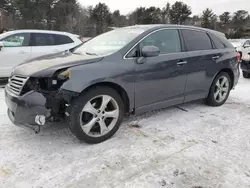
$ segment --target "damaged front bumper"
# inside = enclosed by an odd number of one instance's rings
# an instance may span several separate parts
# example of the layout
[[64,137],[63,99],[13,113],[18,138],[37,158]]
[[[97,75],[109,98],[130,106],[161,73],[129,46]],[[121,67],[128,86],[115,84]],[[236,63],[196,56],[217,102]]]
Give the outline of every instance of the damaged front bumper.
[[5,89],[5,101],[7,105],[8,109],[8,114],[9,118],[16,126],[34,127],[38,124],[35,121],[37,115],[45,116],[46,117],[50,117],[51,113],[50,110],[45,107],[46,102],[46,98],[41,94],[37,92],[33,91],[31,91],[27,93],[22,96],[19,96],[13,95],[9,90],[7,86]]
[[[39,125],[39,117],[42,117],[46,119],[46,122],[50,122],[57,121],[59,116],[59,112],[62,104],[61,101],[70,100],[72,96],[77,94],[65,91],[61,91],[57,97],[60,96],[60,98],[47,98],[42,94],[33,90],[28,92],[21,96],[14,95],[6,86],[5,91],[5,101],[7,105],[8,109],[8,114],[9,118],[15,125],[23,127],[27,127],[35,130],[40,129]],[[60,102],[51,105],[52,101],[56,101],[57,100]],[[64,114],[68,105],[65,104],[65,108],[63,113]]]

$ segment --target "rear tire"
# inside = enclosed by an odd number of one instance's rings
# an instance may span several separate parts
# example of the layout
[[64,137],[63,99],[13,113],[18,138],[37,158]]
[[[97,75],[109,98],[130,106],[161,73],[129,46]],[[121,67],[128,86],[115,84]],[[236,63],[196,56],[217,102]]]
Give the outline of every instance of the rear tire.
[[250,74],[247,72],[246,71],[242,71],[243,77],[246,78],[250,78]]
[[209,94],[207,98],[206,97],[206,102],[209,106],[213,106],[215,107],[223,105],[226,101],[227,100],[230,93],[230,91],[232,87],[232,81],[229,75],[225,72],[222,72],[218,74],[214,80],[210,88]]
[[104,141],[108,139],[114,135],[119,128],[123,118],[124,114],[124,105],[121,97],[116,91],[111,88],[102,86],[93,88],[88,91],[83,93],[73,101],[71,105],[72,109],[70,115],[70,123],[69,127],[71,131],[78,139],[87,143],[96,144]]

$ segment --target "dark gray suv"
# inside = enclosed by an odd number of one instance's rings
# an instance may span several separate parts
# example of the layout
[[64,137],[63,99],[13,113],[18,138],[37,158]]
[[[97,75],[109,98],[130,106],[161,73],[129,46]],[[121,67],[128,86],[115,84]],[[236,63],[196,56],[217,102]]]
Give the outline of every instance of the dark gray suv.
[[5,98],[8,108],[8,116],[14,124],[27,126],[32,128],[39,127],[49,122],[64,121],[69,122],[69,128],[79,139],[89,143],[99,143],[111,137],[118,129],[124,114],[137,114],[199,99],[204,99],[208,105],[219,106],[225,103],[232,88],[237,84],[239,76],[239,63],[235,49],[226,39],[224,34],[214,31],[195,27],[171,25],[138,25],[113,30],[96,37],[81,45],[69,51],[38,58],[20,65],[14,69],[5,90]]

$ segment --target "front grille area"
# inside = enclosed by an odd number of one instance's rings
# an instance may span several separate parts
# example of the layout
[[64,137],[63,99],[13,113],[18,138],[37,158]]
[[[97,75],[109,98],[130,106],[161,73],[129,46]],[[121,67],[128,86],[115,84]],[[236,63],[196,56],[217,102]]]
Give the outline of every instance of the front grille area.
[[8,85],[8,87],[10,91],[11,92],[16,95],[20,95],[25,84],[29,78],[30,77],[20,76],[14,76],[16,75],[12,76],[9,80]]

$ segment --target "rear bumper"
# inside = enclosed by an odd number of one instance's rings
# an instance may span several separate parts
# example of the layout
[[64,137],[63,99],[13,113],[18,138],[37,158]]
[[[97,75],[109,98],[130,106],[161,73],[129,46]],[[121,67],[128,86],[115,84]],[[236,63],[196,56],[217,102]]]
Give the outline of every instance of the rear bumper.
[[243,60],[241,61],[241,65],[240,65],[242,70],[246,72],[250,73],[250,61],[248,61]]
[[8,114],[9,118],[15,125],[19,126],[32,127],[37,125],[35,122],[35,117],[38,115],[44,115],[45,117],[49,117],[50,115],[50,110],[45,107],[46,101],[45,97],[42,94],[32,91],[22,96],[14,96],[8,89],[8,87],[6,87],[5,92],[5,101],[7,105],[8,109]]

